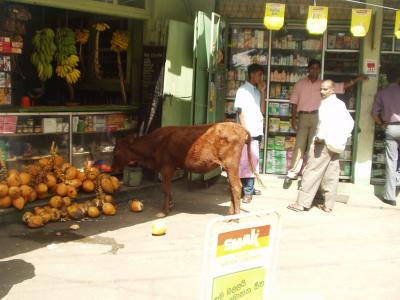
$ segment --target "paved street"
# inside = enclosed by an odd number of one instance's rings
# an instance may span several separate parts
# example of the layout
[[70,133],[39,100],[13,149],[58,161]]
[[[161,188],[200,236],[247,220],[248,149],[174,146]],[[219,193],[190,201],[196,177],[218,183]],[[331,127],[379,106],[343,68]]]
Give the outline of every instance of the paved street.
[[[140,214],[129,212],[127,203],[120,203],[117,215],[79,223],[81,229],[73,231],[68,228],[73,222],[50,224],[43,229],[31,230],[20,224],[2,224],[0,231],[0,298],[9,299],[117,299],[161,299],[165,300],[198,299],[200,284],[205,226],[216,216],[226,214],[229,198],[228,185],[221,180],[207,189],[193,187],[189,190],[185,182],[175,182],[174,187],[175,210],[166,220],[168,227],[167,235],[160,237],[151,237],[151,224],[161,205],[161,188],[148,189],[132,195],[144,201],[146,209]],[[398,299],[400,294],[400,210],[383,204],[371,194],[353,189],[348,204],[338,203],[332,214],[327,214],[316,208],[304,213],[298,213],[287,210],[286,206],[296,198],[296,189],[283,190],[276,184],[270,184],[266,178],[267,189],[250,204],[242,208],[251,211],[259,209],[276,210],[281,214],[282,224],[276,291],[275,299],[282,300],[302,299],[307,300]]]

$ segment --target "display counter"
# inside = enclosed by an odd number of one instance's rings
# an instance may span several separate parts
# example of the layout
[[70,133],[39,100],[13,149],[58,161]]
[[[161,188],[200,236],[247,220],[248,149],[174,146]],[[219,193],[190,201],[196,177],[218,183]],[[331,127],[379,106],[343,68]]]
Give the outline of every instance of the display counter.
[[109,106],[49,107],[39,107],[23,108],[12,111],[0,113],[0,148],[4,154],[5,159],[8,168],[22,169],[23,166],[50,155],[50,148],[53,141],[58,145],[59,154],[78,168],[82,168],[85,161],[92,160],[107,171],[112,163],[116,132],[127,131],[134,131],[137,126],[137,115],[138,108],[134,106]]

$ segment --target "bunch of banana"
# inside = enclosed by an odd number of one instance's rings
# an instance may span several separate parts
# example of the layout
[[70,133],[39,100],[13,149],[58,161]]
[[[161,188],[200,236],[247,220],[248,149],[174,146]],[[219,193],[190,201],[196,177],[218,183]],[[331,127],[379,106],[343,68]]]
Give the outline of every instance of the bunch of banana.
[[106,30],[110,28],[110,26],[106,23],[95,23],[94,25],[93,23],[93,27],[97,30],[95,31],[99,31],[101,32]]
[[96,30],[95,50],[94,66],[95,70],[95,74],[97,79],[101,79],[102,75],[102,72],[99,57],[99,47],[100,33],[110,28],[110,26],[106,23],[96,23],[91,26]]
[[85,29],[77,29],[75,30],[76,42],[82,45],[86,44],[88,42],[89,36],[89,30]]
[[75,33],[69,28],[57,28],[55,39],[57,47],[57,51],[55,55],[57,62],[56,72],[59,77],[65,78],[68,84],[72,85],[76,83],[79,79],[81,74],[79,70],[77,69],[79,61],[79,57],[77,55],[77,50],[75,45],[76,39]]
[[56,50],[56,46],[54,42],[55,35],[53,30],[49,28],[45,28],[36,32],[33,38],[33,44],[34,48],[33,53],[31,57],[31,61],[36,68],[38,73],[39,78],[41,81],[45,81],[53,76],[53,68],[51,63],[53,60]]
[[55,56],[56,59],[58,64],[62,63],[68,57],[73,54],[77,55],[77,50],[75,45],[76,41],[75,34],[73,30],[69,28],[57,28],[56,31],[55,37],[55,41],[57,48],[57,50]]
[[114,51],[118,52],[127,51],[129,44],[129,36],[128,32],[120,31],[115,31],[112,36],[111,45],[111,49]]

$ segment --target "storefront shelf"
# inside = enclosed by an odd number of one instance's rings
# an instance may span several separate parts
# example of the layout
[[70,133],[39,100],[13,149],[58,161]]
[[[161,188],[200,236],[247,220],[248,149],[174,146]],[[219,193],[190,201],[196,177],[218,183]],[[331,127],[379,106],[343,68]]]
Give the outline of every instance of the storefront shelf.
[[309,66],[305,65],[285,65],[281,64],[283,65],[277,64],[271,64],[271,67],[280,67],[295,68],[305,68],[305,69]]
[[267,116],[275,118],[291,118],[291,116],[285,115],[274,115],[270,114]]
[[55,135],[63,135],[70,134],[67,132],[57,132],[53,133],[2,133],[1,132],[0,137],[16,137],[31,136],[33,135],[38,136]]
[[295,82],[291,82],[283,81],[285,82],[281,81],[271,81],[269,82],[274,83],[289,84],[293,84],[293,85],[297,83]]
[[73,132],[73,134],[83,135],[90,134],[102,134],[115,133],[128,132],[136,130],[132,128],[128,128],[130,129],[125,129],[109,131],[99,131],[83,132]]
[[332,71],[326,71],[325,70],[324,75],[339,76],[343,76],[347,77],[352,76],[357,76],[360,74],[356,73],[347,73]]
[[297,49],[281,48],[272,48],[272,51],[288,51],[296,53],[297,52],[312,52],[316,53],[315,52],[319,53],[323,50],[321,49]]
[[270,98],[269,101],[276,102],[280,102],[287,103],[291,100],[287,99],[276,99]]
[[297,134],[294,132],[273,132],[269,131],[268,133],[269,135],[278,136],[294,136]]
[[341,53],[357,53],[361,51],[357,49],[356,49],[326,49],[326,52]]

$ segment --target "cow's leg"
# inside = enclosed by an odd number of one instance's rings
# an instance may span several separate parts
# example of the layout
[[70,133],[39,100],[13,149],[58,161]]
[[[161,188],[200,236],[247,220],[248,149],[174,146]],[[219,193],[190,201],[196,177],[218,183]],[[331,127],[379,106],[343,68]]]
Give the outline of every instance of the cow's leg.
[[229,214],[239,214],[240,212],[240,198],[241,194],[242,186],[239,176],[239,168],[237,167],[228,167],[230,168],[225,168],[229,178],[231,189],[231,205],[229,210]]
[[172,183],[171,185],[173,175],[174,175],[175,170],[172,168],[168,167],[161,169],[161,173],[163,181],[163,188],[164,198],[163,211],[156,215],[159,217],[165,217],[169,212],[171,208],[172,210],[173,205],[171,193],[171,189]]

